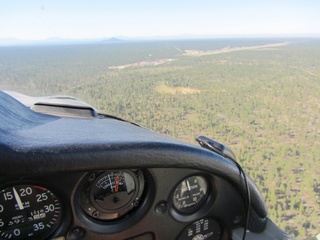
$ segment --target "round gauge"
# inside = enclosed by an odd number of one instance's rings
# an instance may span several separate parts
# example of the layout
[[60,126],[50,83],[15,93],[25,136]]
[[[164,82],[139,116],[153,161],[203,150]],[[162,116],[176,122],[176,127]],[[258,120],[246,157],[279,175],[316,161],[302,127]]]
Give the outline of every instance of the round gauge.
[[61,202],[59,198],[52,192],[45,187],[34,185],[22,184],[24,185],[13,185],[0,190],[0,238],[5,239],[44,239],[52,235],[59,225],[62,217]]
[[173,196],[173,205],[176,210],[182,213],[192,213],[201,207],[204,202],[206,199],[208,192],[208,184],[205,178],[201,176],[191,176],[181,181],[174,191]]
[[180,235],[178,239],[179,240],[205,240],[203,239],[210,240],[217,240],[221,239],[222,235],[222,229],[219,223],[215,220],[211,218],[205,218],[198,220],[187,226]]
[[[143,175],[140,170],[133,171],[129,170],[115,170],[104,172],[96,177],[84,193],[84,195],[89,194],[90,197],[82,197],[82,208],[94,218],[102,220],[109,220],[116,219],[126,214],[131,210],[138,206],[141,195],[142,195],[144,183]],[[89,179],[93,178],[93,174]]]

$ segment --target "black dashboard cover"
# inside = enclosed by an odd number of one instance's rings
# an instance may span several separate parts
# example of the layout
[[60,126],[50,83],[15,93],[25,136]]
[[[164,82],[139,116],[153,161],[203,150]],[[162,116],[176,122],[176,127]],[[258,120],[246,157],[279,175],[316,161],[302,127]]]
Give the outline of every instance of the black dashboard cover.
[[[138,126],[125,122],[105,117],[85,118],[66,118],[42,114],[35,112],[7,94],[0,91],[0,176],[4,178],[9,177],[46,175],[61,172],[101,170],[106,169],[133,168],[190,168],[205,171],[226,179],[238,190],[242,197],[246,197],[246,189],[243,176],[239,175],[239,170],[233,162],[211,151],[192,145],[181,142],[166,136]],[[260,219],[266,219],[267,211],[264,200],[254,182],[248,177],[251,199],[251,206]]]

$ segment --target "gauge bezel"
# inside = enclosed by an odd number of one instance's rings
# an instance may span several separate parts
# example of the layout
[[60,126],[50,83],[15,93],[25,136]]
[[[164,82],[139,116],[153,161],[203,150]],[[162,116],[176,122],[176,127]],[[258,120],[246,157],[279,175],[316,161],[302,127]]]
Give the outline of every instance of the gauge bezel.
[[[114,170],[108,170],[104,171],[99,174],[93,173],[91,174],[96,174],[95,179],[90,183],[89,188],[87,193],[89,193],[89,201],[86,200],[84,203],[83,210],[92,217],[97,220],[105,221],[106,220],[115,220],[119,219],[123,217],[137,206],[133,204],[138,204],[144,189],[144,178],[143,173],[139,170],[120,170],[116,169]],[[127,203],[115,210],[105,209],[99,206],[94,199],[93,192],[94,186],[93,185],[97,183],[97,181],[103,177],[108,174],[113,174],[117,172],[127,173],[132,179],[135,185],[135,189],[133,194]],[[96,212],[97,216],[93,216]],[[90,174],[89,178],[92,176]],[[91,208],[91,210],[87,209]]]
[[[225,236],[225,232],[223,230],[224,228],[220,221],[214,218],[210,217],[206,217],[201,219],[196,220],[188,225],[182,230],[177,239],[178,240],[190,240],[195,239],[195,238],[199,233],[202,238],[204,233],[210,234],[210,232],[214,234],[215,235],[217,235],[217,232],[215,228],[219,228],[219,236],[215,236],[209,235],[211,238],[214,237],[214,239],[227,239],[222,237]],[[205,225],[207,221],[208,226],[205,230],[204,224]]]
[[[208,188],[208,183],[205,177],[197,175],[193,175],[183,179],[179,184],[177,184],[174,190],[172,200],[172,204],[176,211],[181,213],[184,214],[190,214],[198,210],[202,205],[205,201],[208,195],[209,187]],[[188,206],[190,207],[178,208],[178,206],[179,202],[176,200],[175,196],[178,189],[178,188],[182,188],[183,183],[185,182],[190,183],[187,181],[191,178],[201,178],[201,181],[203,181],[205,189],[205,194],[204,192],[199,202],[194,205]]]
[[[212,207],[216,197],[217,193],[217,182],[214,177],[208,174],[201,172],[195,172],[186,176],[185,176],[179,180],[177,184],[175,184],[171,191],[168,199],[169,207],[169,212],[172,217],[177,220],[181,222],[189,222],[203,217],[209,212]],[[189,209],[185,211],[181,211],[174,206],[174,194],[178,186],[184,181],[191,177],[200,177],[204,178],[207,184],[207,191],[206,195],[199,205]]]
[[37,186],[43,188],[47,189],[49,191],[58,199],[60,206],[60,212],[58,222],[55,226],[54,228],[49,228],[50,231],[47,231],[38,236],[35,237],[38,239],[47,239],[52,238],[58,236],[61,232],[64,226],[63,221],[66,217],[66,221],[70,222],[69,221],[70,215],[68,218],[65,209],[65,203],[63,195],[58,191],[56,187],[50,185],[36,180],[24,180],[20,179],[22,180],[15,180],[9,181],[5,183],[0,183],[0,191],[4,190],[4,189],[21,185]]
[[[139,222],[139,221],[146,213],[150,207],[155,194],[153,185],[155,185],[154,180],[152,176],[148,170],[144,169],[107,169],[103,171],[89,172],[85,173],[82,178],[78,182],[76,190],[72,197],[73,205],[75,211],[75,215],[78,221],[82,224],[89,230],[99,233],[106,233],[110,234],[119,232],[129,228]],[[137,171],[136,170],[140,171],[143,175],[144,179],[144,186],[141,192],[140,200],[139,201],[139,205],[134,208],[119,218],[108,220],[100,220],[92,217],[92,209],[91,214],[83,209],[83,202],[80,201],[86,201],[85,206],[89,207],[88,202],[89,198],[84,194],[88,189],[90,182],[92,183],[95,178],[90,180],[89,179],[91,175],[96,173],[101,174],[107,171],[127,171],[125,170],[133,171],[131,170]]]

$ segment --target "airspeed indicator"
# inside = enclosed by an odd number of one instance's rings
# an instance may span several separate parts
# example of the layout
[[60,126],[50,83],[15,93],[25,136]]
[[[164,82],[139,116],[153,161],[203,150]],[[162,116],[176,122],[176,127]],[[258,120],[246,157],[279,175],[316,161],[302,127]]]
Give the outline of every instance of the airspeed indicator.
[[61,208],[62,208],[60,199],[55,194],[45,187],[27,184],[21,184],[19,185],[13,185],[0,189],[0,239],[44,239],[52,235],[59,225],[62,217],[62,213]]

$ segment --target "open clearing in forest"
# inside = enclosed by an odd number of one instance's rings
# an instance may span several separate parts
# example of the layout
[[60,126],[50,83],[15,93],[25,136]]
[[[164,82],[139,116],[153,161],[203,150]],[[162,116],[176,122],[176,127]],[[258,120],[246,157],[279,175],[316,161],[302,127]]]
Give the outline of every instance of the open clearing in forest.
[[160,93],[171,94],[191,94],[200,93],[201,91],[197,89],[186,87],[170,87],[165,84],[166,83],[161,83],[155,87],[155,90]]
[[154,66],[161,65],[167,63],[169,63],[175,60],[176,59],[156,59],[158,60],[150,61],[143,61],[130,64],[128,64],[117,66],[111,66],[107,68],[112,69],[117,69],[119,70],[127,68],[138,67]]

